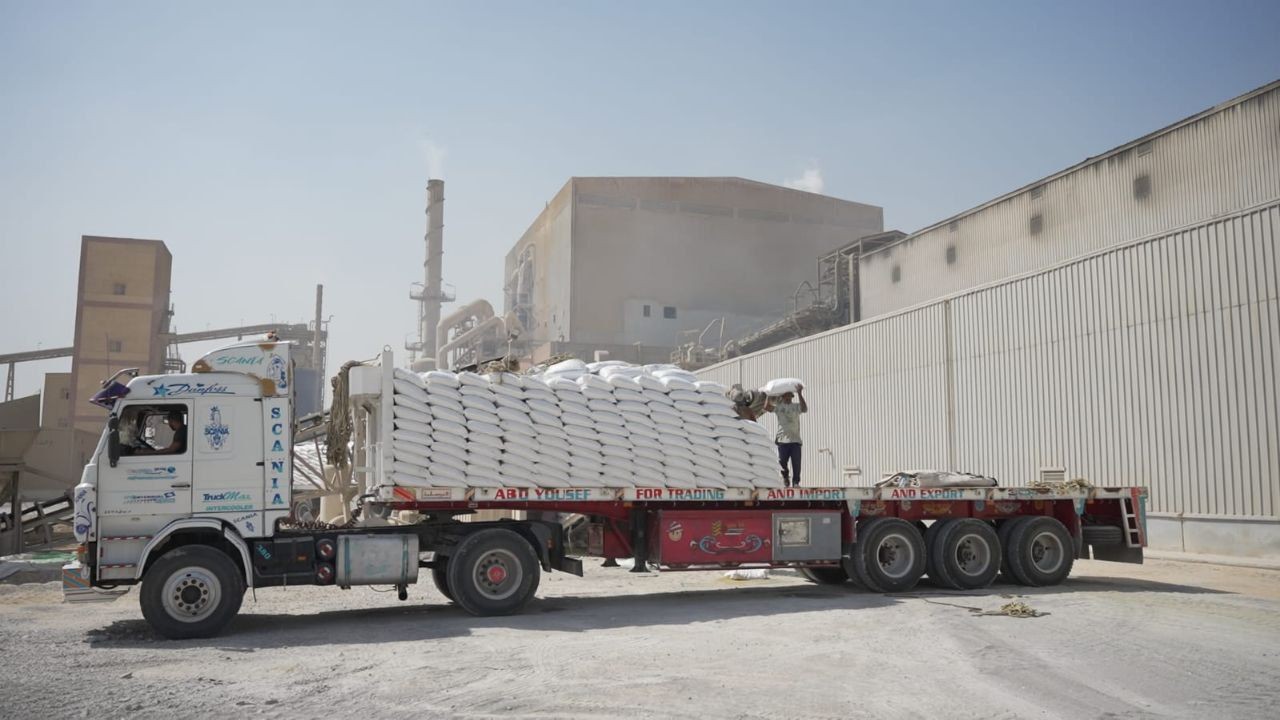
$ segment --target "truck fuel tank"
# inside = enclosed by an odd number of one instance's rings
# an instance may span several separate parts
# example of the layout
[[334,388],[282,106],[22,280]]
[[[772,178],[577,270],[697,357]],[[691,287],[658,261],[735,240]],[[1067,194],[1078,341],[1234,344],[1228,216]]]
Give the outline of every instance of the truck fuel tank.
[[336,585],[343,587],[358,585],[385,584],[401,586],[416,582],[419,568],[419,537],[414,534],[367,534],[363,535],[341,535],[337,537],[336,572]]

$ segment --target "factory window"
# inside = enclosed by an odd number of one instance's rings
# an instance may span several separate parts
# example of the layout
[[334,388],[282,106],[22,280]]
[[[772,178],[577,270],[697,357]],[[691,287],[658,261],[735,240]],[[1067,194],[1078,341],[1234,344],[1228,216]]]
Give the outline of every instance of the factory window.
[[954,220],[949,223],[949,232],[953,233],[958,231],[959,225],[959,220]]
[[665,306],[663,310],[663,315],[665,319],[675,319],[677,316],[676,308],[672,306]]
[[108,350],[115,353],[122,352],[123,348],[123,344],[121,340],[108,340]]
[[643,317],[651,317],[651,306],[648,304],[644,304],[642,310]]
[[1135,152],[1138,157],[1150,155],[1152,151],[1152,142],[1147,142],[1140,145],[1135,148]]
[[894,265],[892,269],[891,273],[892,283],[898,283],[901,279],[901,269],[899,265]]
[[1029,230],[1031,235],[1039,235],[1043,230],[1043,217],[1039,213],[1030,217]]
[[122,283],[113,283],[113,294],[118,296],[125,295],[127,290],[126,284]]
[[1151,193],[1151,179],[1149,175],[1144,174],[1134,179],[1133,184],[1133,197],[1138,200],[1143,200],[1149,197]]
[[1043,196],[1044,190],[1044,185],[1039,186],[1035,187],[1030,190],[1030,198],[1035,200]]
[[946,248],[946,264],[951,265],[955,263],[957,255],[957,250],[955,245],[951,245]]

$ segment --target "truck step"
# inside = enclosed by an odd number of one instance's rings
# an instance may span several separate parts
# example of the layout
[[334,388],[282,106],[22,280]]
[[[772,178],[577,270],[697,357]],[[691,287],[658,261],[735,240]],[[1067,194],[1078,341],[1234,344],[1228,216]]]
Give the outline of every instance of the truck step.
[[110,569],[115,569],[132,568],[137,567],[136,563],[104,563],[99,565],[100,568],[105,570]]
[[131,542],[146,541],[150,540],[154,536],[148,535],[139,535],[137,536],[105,536],[99,539],[102,542]]

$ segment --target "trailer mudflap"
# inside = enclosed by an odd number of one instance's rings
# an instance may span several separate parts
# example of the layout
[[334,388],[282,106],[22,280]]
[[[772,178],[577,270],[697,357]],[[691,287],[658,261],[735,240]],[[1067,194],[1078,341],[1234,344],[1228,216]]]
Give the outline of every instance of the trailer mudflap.
[[1127,547],[1123,545],[1094,545],[1090,547],[1093,559],[1101,561],[1119,562],[1135,564],[1144,564],[1144,559],[1143,547]]
[[579,577],[583,577],[583,564],[580,559],[565,556],[561,556],[555,564],[555,569],[573,574]]

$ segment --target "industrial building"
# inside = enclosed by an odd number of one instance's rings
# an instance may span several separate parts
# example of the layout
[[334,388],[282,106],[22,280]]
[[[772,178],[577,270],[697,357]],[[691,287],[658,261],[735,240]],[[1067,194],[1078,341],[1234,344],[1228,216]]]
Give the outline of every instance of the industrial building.
[[505,258],[505,313],[522,327],[525,345],[535,361],[563,352],[589,358],[602,351],[613,358],[642,362],[667,361],[675,348],[704,334],[716,337],[717,342],[763,327],[794,310],[798,288],[814,279],[814,258],[883,230],[883,211],[878,207],[737,178],[682,178],[574,177],[563,186]]
[[1023,485],[1040,477],[1085,479],[1097,485],[1147,485],[1151,490],[1150,543],[1156,549],[1280,559],[1280,282],[1276,241],[1280,220],[1280,83],[1273,83],[922,230],[861,258],[861,299],[867,320],[721,363],[700,372],[707,379],[756,387],[775,376],[799,376],[806,381],[810,406],[805,425],[806,484],[872,484],[889,472],[925,466],[993,474],[1005,484]]

